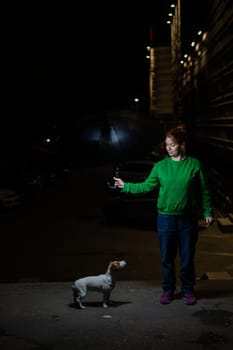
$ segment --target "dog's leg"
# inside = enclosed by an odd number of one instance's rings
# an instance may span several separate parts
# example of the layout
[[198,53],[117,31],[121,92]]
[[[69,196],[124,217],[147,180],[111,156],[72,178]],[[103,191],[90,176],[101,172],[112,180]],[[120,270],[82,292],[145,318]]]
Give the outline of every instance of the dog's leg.
[[86,307],[83,305],[80,297],[77,297],[75,301],[76,305],[81,309],[85,309]]
[[74,285],[72,285],[73,294],[73,298],[75,305],[79,307],[81,309],[85,309],[86,307],[82,304],[82,300],[81,297],[80,297],[78,292]]
[[106,292],[103,292],[103,306],[104,308],[108,308],[110,303],[110,294],[112,293],[108,292],[104,291]]

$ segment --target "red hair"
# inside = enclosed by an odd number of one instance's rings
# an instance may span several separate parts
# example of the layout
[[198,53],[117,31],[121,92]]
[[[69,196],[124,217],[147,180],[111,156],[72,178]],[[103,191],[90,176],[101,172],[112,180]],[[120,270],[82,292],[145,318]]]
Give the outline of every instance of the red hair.
[[177,143],[180,147],[182,151],[182,155],[185,156],[186,152],[187,134],[187,130],[185,124],[179,124],[181,125],[177,125],[177,126],[170,129],[166,132],[165,137],[168,138],[168,137],[173,139],[175,143]]
[[170,138],[174,139],[175,142],[180,145],[185,144],[186,144],[187,138],[187,132],[185,124],[182,124],[177,126],[173,128],[172,128],[166,132],[165,136]]

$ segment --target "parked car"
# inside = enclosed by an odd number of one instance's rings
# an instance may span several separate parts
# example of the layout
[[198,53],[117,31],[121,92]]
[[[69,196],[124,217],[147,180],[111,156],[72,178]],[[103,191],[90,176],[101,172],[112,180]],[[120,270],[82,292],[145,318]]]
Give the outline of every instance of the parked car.
[[161,142],[153,147],[151,151],[147,154],[146,159],[156,162],[163,159],[166,153],[165,150],[165,144],[163,140],[162,142]]
[[116,168],[115,172],[116,172],[120,173],[118,174],[124,181],[129,182],[139,182],[144,181],[149,174],[155,163],[154,161],[150,160],[129,160],[127,161],[121,162],[120,164],[116,166]]
[[[142,194],[134,195],[121,193],[120,189],[114,189],[114,186],[109,185],[109,197],[104,205],[103,211],[107,222],[111,224],[123,224],[129,226],[133,226],[138,225],[150,228],[154,228],[156,224],[156,204],[158,196],[158,188],[146,194]],[[118,176],[127,182],[143,182],[149,174],[155,164],[154,161],[148,160],[130,160],[121,163],[114,168],[113,174]]]

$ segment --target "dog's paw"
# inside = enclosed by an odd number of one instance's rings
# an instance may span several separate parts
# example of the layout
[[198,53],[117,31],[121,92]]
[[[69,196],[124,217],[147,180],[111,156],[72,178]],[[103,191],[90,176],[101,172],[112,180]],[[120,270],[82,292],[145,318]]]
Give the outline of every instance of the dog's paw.
[[86,309],[86,308],[82,303],[79,298],[76,298],[75,301],[75,305],[80,309]]

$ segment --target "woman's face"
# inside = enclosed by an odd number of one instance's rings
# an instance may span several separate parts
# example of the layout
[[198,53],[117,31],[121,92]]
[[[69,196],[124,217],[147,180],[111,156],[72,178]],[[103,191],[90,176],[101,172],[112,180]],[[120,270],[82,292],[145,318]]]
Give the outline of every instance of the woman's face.
[[171,137],[167,137],[165,140],[165,144],[167,152],[170,157],[177,157],[181,155],[182,155],[182,149],[181,145],[180,145]]

